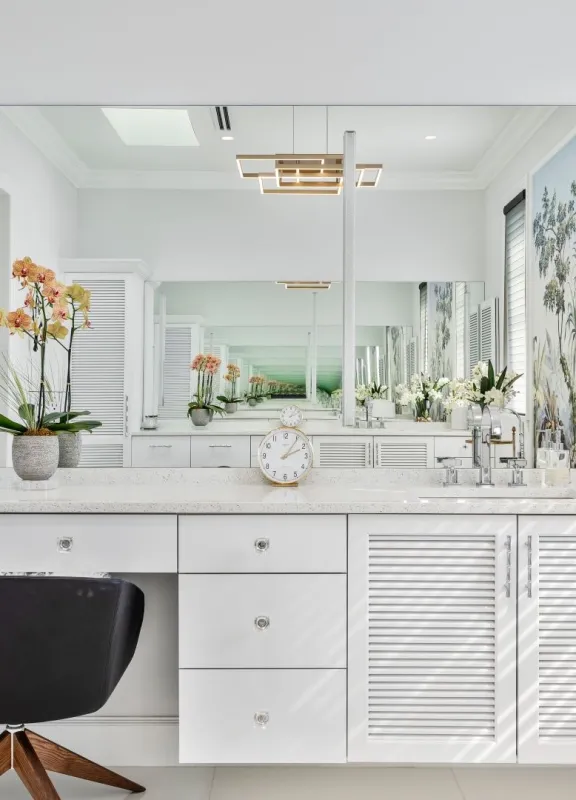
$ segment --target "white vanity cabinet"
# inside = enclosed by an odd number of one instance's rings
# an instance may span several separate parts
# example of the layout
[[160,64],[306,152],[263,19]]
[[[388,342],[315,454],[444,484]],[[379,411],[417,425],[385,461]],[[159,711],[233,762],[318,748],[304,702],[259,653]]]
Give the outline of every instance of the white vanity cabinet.
[[132,437],[132,468],[190,468],[190,436],[157,436],[144,435]]
[[347,640],[346,517],[338,515],[272,515],[190,516],[179,517],[179,570],[180,762],[185,763],[342,763],[346,761],[346,672]]
[[349,560],[348,760],[354,762],[514,762],[516,758],[516,518],[503,516],[393,515],[354,515],[349,517]]
[[217,468],[221,467],[238,468],[250,468],[250,436],[232,435],[191,435],[190,440],[190,466],[196,468]]
[[373,466],[373,436],[347,436],[343,435],[333,436],[318,435],[313,438],[314,458],[313,464],[315,468],[341,469],[346,468],[367,468]]
[[[434,466],[434,438],[430,436],[383,436],[375,438],[375,468],[430,468]],[[425,423],[419,423],[425,429]]]
[[520,763],[576,764],[576,516],[519,517],[518,680],[519,710],[518,725],[518,759]]

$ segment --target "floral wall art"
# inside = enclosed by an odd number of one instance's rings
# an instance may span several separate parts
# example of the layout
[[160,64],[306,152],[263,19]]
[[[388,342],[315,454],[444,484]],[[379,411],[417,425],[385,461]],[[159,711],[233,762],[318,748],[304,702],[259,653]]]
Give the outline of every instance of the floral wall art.
[[428,347],[429,351],[428,366],[428,371],[431,377],[435,378],[444,377],[452,378],[455,349],[455,338],[453,330],[453,319],[454,315],[453,292],[454,284],[449,282],[428,283]]
[[560,428],[562,440],[570,453],[571,466],[576,466],[576,137],[574,137],[532,175],[531,256],[527,276],[530,298],[529,329],[532,337],[533,359],[533,389],[535,445],[539,444],[543,429]]

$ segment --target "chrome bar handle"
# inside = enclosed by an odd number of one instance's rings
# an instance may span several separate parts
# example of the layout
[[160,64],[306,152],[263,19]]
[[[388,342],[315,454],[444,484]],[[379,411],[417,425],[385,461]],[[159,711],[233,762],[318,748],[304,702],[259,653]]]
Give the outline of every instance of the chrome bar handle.
[[530,534],[527,538],[527,544],[526,542],[527,550],[527,592],[528,598],[532,598],[532,537]]
[[149,444],[148,447],[154,449],[160,448],[163,449],[171,449],[173,445],[171,444]]
[[230,444],[211,444],[210,443],[209,448],[230,448],[233,446]]
[[506,598],[511,598],[511,570],[512,548],[512,538],[510,534],[506,538],[506,580],[505,582]]

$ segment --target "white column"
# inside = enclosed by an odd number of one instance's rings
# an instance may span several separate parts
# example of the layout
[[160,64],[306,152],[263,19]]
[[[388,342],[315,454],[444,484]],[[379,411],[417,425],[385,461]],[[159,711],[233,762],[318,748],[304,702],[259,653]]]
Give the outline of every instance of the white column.
[[158,385],[159,389],[158,398],[158,405],[164,406],[164,370],[165,354],[166,332],[166,296],[160,293],[159,300],[159,336],[158,340],[159,346],[159,356],[157,361],[158,365]]
[[312,325],[311,348],[311,361],[310,380],[311,384],[310,389],[310,403],[317,404],[317,320],[317,292],[313,292],[312,299]]
[[155,374],[157,370],[157,364],[155,344],[155,330],[154,311],[155,291],[160,286],[159,282],[145,281],[144,286],[144,398],[143,411],[144,415],[154,415],[158,413],[158,396],[157,389],[159,376]]
[[355,207],[356,193],[355,178],[356,148],[356,133],[348,130],[344,135],[344,145],[343,149],[344,159],[343,214],[343,317],[342,386],[343,390],[342,403],[342,425],[353,426],[355,421],[355,246]]

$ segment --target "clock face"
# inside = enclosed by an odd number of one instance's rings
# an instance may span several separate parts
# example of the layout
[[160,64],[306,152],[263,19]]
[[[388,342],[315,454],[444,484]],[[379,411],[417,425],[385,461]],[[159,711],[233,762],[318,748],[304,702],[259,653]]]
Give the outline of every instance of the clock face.
[[296,405],[291,405],[282,409],[280,415],[280,419],[283,425],[289,427],[297,427],[303,422],[303,415],[301,410]]
[[258,460],[260,468],[265,476],[271,481],[278,484],[289,484],[298,482],[306,475],[312,466],[313,454],[313,449],[308,437],[300,431],[284,428],[279,428],[272,431],[263,439],[258,452]]

